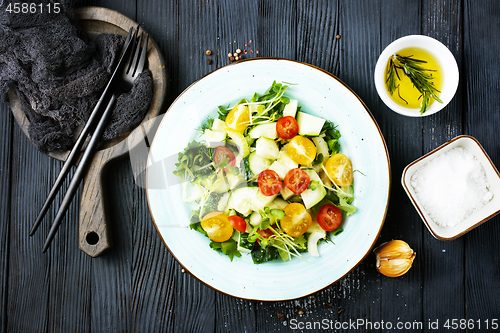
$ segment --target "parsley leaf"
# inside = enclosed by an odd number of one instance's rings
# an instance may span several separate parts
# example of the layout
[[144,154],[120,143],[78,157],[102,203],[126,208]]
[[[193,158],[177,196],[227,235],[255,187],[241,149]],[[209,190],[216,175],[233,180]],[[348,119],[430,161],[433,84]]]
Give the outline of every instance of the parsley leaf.
[[215,242],[213,241],[209,244],[211,248],[217,251],[221,252],[229,257],[231,261],[233,260],[235,256],[237,257],[241,257],[241,253],[237,250],[237,244],[235,240],[231,238],[230,239],[224,242]]
[[326,120],[320,133],[321,134],[319,135],[324,134],[324,139],[328,145],[329,150],[331,155],[333,155],[339,152],[340,150],[340,146],[339,142],[338,142],[341,136],[340,132],[336,128],[336,127],[333,122]]

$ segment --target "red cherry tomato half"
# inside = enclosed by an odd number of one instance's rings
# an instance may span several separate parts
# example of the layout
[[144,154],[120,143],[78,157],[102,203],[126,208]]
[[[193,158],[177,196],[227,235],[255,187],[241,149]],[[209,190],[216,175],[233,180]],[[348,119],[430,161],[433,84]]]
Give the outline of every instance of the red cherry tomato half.
[[224,159],[229,159],[229,160],[228,164],[231,166],[235,166],[236,162],[235,155],[230,149],[224,146],[218,146],[215,151],[213,156],[214,164],[219,164]]
[[309,187],[310,181],[310,177],[306,172],[299,168],[296,168],[289,170],[285,176],[284,181],[285,185],[289,189],[295,194],[299,194],[305,191]]
[[331,231],[337,229],[340,224],[342,220],[342,215],[340,211],[336,206],[329,204],[322,206],[317,216],[317,221],[321,228],[327,231]]
[[262,194],[266,196],[272,196],[277,194],[281,192],[282,187],[282,183],[280,177],[275,171],[267,169],[262,171],[259,175],[258,180],[258,186]]
[[276,128],[278,134],[280,138],[288,140],[296,136],[299,130],[299,127],[297,122],[294,117],[290,116],[286,116],[279,119],[277,123]]
[[260,230],[260,229],[257,231],[260,235],[261,236],[267,239],[268,238],[273,235],[274,235],[274,233],[271,229],[271,228],[271,227],[264,230]]
[[245,232],[247,226],[245,221],[242,217],[235,215],[228,217],[229,221],[233,228],[241,232]]

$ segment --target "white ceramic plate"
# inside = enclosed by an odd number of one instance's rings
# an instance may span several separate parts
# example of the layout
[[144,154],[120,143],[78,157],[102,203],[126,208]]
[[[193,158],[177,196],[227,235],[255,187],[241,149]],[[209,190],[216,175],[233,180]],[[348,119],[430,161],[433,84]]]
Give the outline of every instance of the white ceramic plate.
[[[390,188],[390,164],[385,142],[376,122],[362,101],[347,87],[331,74],[313,66],[289,60],[270,58],[254,58],[221,68],[200,79],[186,89],[172,104],[161,122],[150,149],[149,162],[152,166],[146,172],[147,196],[150,212],[158,232],[171,253],[185,269],[202,282],[219,291],[240,298],[259,300],[283,300],[299,298],[320,290],[341,279],[365,258],[373,246],[382,227],[387,211]],[[255,265],[247,253],[232,261],[209,248],[209,239],[199,233],[188,228],[191,210],[189,206],[182,202],[182,191],[178,178],[172,175],[178,155],[191,140],[199,139],[199,134],[196,130],[206,118],[216,116],[218,105],[233,105],[243,98],[250,98],[255,92],[262,93],[275,81],[293,83],[285,95],[298,100],[303,111],[325,118],[337,124],[342,136],[340,142],[342,150],[351,160],[355,169],[363,172],[354,172],[355,201],[358,211],[345,220],[343,233],[333,239],[336,244],[326,243],[320,245],[320,258],[310,257],[307,253],[302,256],[307,262],[296,258],[286,262],[278,261]]]

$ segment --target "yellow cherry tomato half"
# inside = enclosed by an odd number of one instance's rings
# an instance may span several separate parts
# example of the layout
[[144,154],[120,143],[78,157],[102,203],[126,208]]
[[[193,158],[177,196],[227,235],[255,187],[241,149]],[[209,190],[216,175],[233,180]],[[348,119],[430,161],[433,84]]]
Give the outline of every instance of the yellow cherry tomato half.
[[207,232],[208,237],[212,240],[216,242],[223,242],[227,240],[232,236],[233,232],[233,228],[228,218],[228,216],[221,212],[214,211],[208,214],[202,219],[201,224],[202,228]]
[[286,234],[292,237],[299,237],[305,233],[308,230],[312,223],[312,217],[301,203],[292,203],[287,205],[284,209],[286,215],[280,222],[282,228]]
[[329,158],[325,166],[327,173],[329,177],[333,182],[339,186],[343,187],[351,185],[353,181],[353,169],[352,164],[350,160],[345,154],[337,153]]
[[297,135],[288,143],[287,148],[287,152],[291,159],[295,162],[302,165],[307,165],[311,164],[314,160],[316,156],[316,147],[313,142],[309,139],[305,137]]
[[243,132],[249,126],[250,122],[250,111],[248,107],[240,104],[234,107],[228,114],[225,121],[225,125],[229,128],[239,132]]

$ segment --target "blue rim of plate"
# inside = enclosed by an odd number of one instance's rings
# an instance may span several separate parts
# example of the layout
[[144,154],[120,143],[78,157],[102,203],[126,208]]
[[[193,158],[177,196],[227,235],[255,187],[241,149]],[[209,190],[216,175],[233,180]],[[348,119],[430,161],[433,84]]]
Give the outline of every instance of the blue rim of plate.
[[[366,105],[347,85],[330,73],[313,65],[281,58],[262,57],[245,59],[220,68],[200,78],[184,90],[169,107],[159,126],[150,148],[148,165],[156,161],[168,161],[160,168],[147,168],[146,173],[146,196],[151,217],[158,234],[169,251],[181,266],[199,281],[217,291],[238,298],[263,301],[279,301],[296,299],[321,291],[342,279],[367,257],[377,240],[387,215],[391,184],[390,160],[385,140],[376,121]],[[179,184],[172,183],[175,176],[170,175],[172,170],[164,171],[176,161],[177,155],[194,137],[195,130],[207,116],[216,116],[218,105],[234,104],[242,98],[252,96],[254,92],[262,93],[272,84],[273,78],[278,81],[290,75],[312,76],[321,79],[322,84],[315,88],[325,90],[325,94],[315,95],[315,91],[308,91],[307,98],[299,99],[299,105],[303,105],[305,111],[334,121],[341,133],[341,151],[351,158],[355,169],[360,170],[354,178],[355,202],[359,210],[346,219],[343,233],[333,239],[336,244],[324,243],[319,247],[321,256],[317,259],[304,254],[307,263],[297,258],[287,262],[275,261],[254,266],[249,255],[245,254],[231,262],[228,258],[209,248],[209,239],[197,232],[188,228],[190,210],[179,197]],[[223,78],[222,85],[229,85],[233,97],[223,99],[199,90],[205,87],[219,93],[214,83]],[[309,86],[291,85],[286,95],[292,98],[298,97],[319,82],[315,81]],[[349,107],[347,112],[338,109],[336,104],[329,104],[326,94],[333,94]],[[207,99],[218,99],[201,106],[193,96],[202,96]],[[361,125],[365,126],[358,135],[354,130]],[[266,75],[256,75],[255,70],[265,71]],[[183,125],[191,125],[192,131],[186,131]],[[193,114],[204,107],[201,115]],[[229,95],[221,86],[223,96]],[[243,73],[246,77],[231,77]],[[315,103],[322,106],[318,109],[313,107]],[[158,186],[159,181],[164,182],[163,186]],[[153,177],[160,175],[159,179]]]

